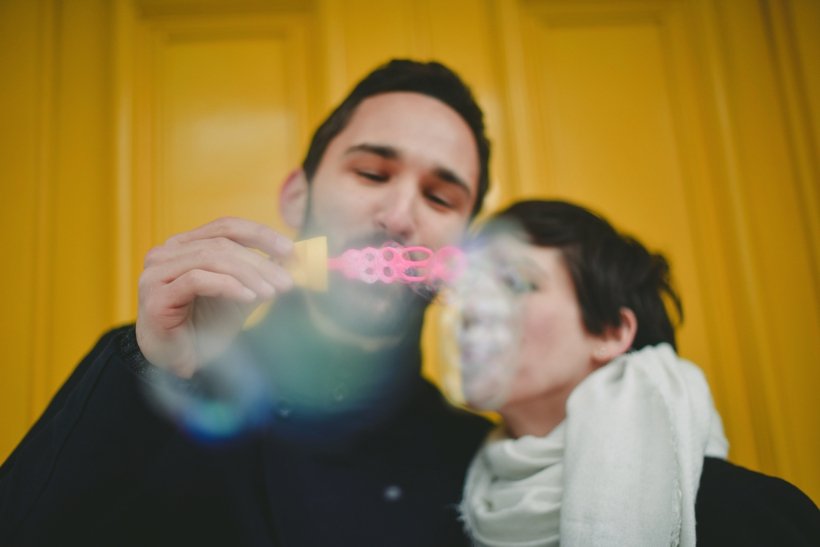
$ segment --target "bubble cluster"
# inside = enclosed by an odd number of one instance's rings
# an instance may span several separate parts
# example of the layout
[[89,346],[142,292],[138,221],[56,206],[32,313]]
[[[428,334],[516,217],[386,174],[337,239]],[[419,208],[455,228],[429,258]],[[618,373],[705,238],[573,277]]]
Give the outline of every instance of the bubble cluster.
[[499,408],[505,401],[517,371],[517,350],[520,337],[520,312],[514,284],[509,281],[512,277],[509,268],[485,253],[476,252],[469,257],[464,273],[448,287],[444,301],[446,305],[441,322],[442,327],[441,344],[444,352],[443,365],[444,387],[450,397],[461,403],[465,403],[476,408],[491,410]]

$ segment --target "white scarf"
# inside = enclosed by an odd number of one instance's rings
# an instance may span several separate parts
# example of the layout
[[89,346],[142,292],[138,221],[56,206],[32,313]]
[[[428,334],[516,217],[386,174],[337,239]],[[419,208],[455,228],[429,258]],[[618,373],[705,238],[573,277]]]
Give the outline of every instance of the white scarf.
[[500,429],[492,433],[469,467],[461,510],[465,524],[477,547],[537,547],[561,544],[567,546],[695,546],[695,502],[704,456],[727,457],[728,444],[707,383],[699,368],[678,356],[669,345],[663,344],[620,356],[590,375],[576,387],[568,399],[566,419],[546,437],[505,438]]

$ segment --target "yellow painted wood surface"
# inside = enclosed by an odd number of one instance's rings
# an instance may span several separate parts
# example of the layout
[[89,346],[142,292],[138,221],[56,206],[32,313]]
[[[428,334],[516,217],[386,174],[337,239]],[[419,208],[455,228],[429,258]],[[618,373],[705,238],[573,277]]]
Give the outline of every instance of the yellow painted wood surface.
[[[145,251],[170,235],[222,215],[242,215],[283,228],[275,210],[280,182],[301,160],[312,128],[361,76],[378,63],[397,56],[440,59],[457,69],[472,85],[485,110],[494,148],[489,210],[521,197],[563,197],[589,204],[670,257],[688,314],[680,334],[682,354],[700,364],[708,375],[738,463],[787,478],[820,500],[820,406],[814,393],[820,385],[820,3],[813,0],[385,0],[4,0],[0,5],[0,227],[3,260],[1,341],[6,355],[0,366],[0,460],[7,456],[76,363],[105,329],[135,318],[136,281]],[[428,374],[436,376],[434,328],[425,333]]]

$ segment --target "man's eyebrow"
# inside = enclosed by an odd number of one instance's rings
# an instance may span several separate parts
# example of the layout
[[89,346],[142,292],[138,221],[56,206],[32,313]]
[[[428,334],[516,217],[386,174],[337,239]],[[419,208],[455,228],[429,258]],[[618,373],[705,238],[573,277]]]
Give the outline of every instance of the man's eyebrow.
[[400,156],[399,151],[392,147],[388,146],[365,143],[361,143],[350,147],[345,151],[344,155],[348,155],[360,152],[362,152],[374,154],[386,159],[396,159]]

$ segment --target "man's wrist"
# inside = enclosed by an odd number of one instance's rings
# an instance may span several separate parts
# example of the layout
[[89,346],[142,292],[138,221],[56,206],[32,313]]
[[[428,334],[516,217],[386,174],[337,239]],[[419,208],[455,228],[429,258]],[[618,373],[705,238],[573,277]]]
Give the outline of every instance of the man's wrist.
[[123,359],[130,370],[137,375],[144,379],[148,379],[155,373],[155,368],[144,356],[137,342],[136,331],[135,325],[131,325],[124,329],[120,336],[120,348]]
[[122,332],[119,339],[121,353],[126,365],[130,371],[143,381],[155,386],[160,385],[166,388],[173,386],[176,390],[188,391],[196,388],[196,383],[190,379],[183,379],[151,363],[142,352],[137,341],[135,325],[131,325]]

